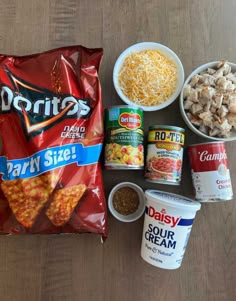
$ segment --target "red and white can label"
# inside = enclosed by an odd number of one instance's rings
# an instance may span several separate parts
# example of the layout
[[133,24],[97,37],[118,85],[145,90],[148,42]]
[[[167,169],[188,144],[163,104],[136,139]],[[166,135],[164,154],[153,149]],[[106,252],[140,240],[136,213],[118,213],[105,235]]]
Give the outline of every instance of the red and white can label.
[[211,143],[201,144],[189,146],[189,156],[191,168],[193,183],[196,193],[196,199],[203,202],[218,201],[222,200],[223,201],[232,199],[233,195],[231,180],[226,151],[225,147],[224,142],[217,142]]

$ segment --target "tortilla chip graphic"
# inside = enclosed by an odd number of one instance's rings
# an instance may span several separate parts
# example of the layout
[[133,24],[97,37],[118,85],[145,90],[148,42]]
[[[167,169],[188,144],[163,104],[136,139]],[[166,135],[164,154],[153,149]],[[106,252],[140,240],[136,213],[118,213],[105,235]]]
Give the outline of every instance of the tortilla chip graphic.
[[46,214],[51,221],[55,226],[61,226],[65,224],[70,218],[75,208],[85,192],[87,187],[83,184],[79,184],[79,185],[69,187],[58,190],[55,193],[52,201],[49,207],[46,212]]
[[59,176],[58,172],[52,171],[48,174],[43,175],[40,177],[42,181],[43,181],[46,186],[48,190],[48,193],[51,194],[55,188],[59,180]]
[[32,178],[11,180],[2,182],[1,185],[2,190],[16,219],[26,228],[31,228],[40,212],[47,202],[54,188],[52,185],[56,184],[55,175],[48,174]]

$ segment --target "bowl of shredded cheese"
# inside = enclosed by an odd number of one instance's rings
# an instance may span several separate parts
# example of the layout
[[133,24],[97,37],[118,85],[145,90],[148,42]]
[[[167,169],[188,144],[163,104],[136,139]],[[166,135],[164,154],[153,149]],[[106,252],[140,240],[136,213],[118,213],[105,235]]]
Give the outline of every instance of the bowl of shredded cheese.
[[126,104],[140,107],[145,111],[154,111],[162,109],[173,103],[180,93],[184,82],[184,70],[181,62],[177,55],[170,49],[164,45],[152,42],[142,42],[134,45],[128,48],[118,57],[113,70],[113,80],[114,86],[119,96]]

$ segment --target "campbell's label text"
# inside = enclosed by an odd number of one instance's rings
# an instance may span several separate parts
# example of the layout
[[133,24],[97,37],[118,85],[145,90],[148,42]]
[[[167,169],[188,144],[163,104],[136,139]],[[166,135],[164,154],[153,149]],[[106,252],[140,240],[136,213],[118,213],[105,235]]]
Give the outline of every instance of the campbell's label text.
[[224,143],[220,142],[218,143],[211,143],[195,145],[189,147],[189,157],[191,165],[192,170],[196,172],[200,172],[211,171],[217,170],[219,166],[223,164],[228,168],[228,163],[226,151]]

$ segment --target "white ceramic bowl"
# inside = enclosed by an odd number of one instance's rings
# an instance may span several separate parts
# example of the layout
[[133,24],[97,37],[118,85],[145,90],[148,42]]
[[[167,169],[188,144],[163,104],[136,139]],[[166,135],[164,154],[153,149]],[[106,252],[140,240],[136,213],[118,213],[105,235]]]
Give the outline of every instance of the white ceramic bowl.
[[[190,129],[196,134],[200,136],[211,140],[224,141],[231,141],[236,140],[236,133],[232,134],[232,136],[228,138],[215,137],[209,136],[205,134],[198,130],[198,128],[193,125],[189,120],[186,114],[184,107],[184,101],[183,94],[184,86],[190,82],[193,76],[209,68],[215,68],[219,62],[220,61],[215,61],[200,66],[191,73],[186,80],[183,86],[180,96],[180,108],[181,114],[185,122]],[[236,72],[236,64],[228,62],[234,72]]]
[[[129,182],[122,182],[114,186],[109,195],[108,200],[108,207],[111,213],[114,217],[120,221],[125,222],[132,222],[140,218],[143,214],[145,210],[145,198],[143,190],[137,185],[133,183]],[[139,206],[137,210],[133,213],[128,215],[123,215],[117,212],[113,205],[113,197],[116,191],[124,187],[129,187],[133,189],[138,193],[139,199]]]
[[[184,71],[183,66],[180,60],[176,54],[170,49],[164,45],[152,42],[143,42],[134,45],[126,49],[118,58],[114,66],[113,73],[113,81],[116,91],[122,100],[127,104],[132,106],[141,107],[145,111],[156,111],[164,108],[171,104],[179,95],[183,85],[184,79]],[[162,104],[153,106],[141,106],[128,99],[123,93],[119,86],[118,81],[118,76],[122,65],[126,57],[135,51],[147,50],[148,49],[155,49],[160,51],[166,55],[170,59],[176,63],[177,69],[177,84],[176,88],[171,97],[166,100]]]

